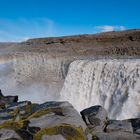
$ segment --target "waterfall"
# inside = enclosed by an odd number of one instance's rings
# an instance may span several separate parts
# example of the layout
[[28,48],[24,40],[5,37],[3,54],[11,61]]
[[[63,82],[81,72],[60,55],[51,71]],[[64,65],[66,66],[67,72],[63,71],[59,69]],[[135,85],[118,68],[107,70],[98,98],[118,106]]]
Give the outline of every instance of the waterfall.
[[140,107],[139,103],[140,97],[140,85],[139,87],[140,79],[140,59],[122,59],[114,60],[109,59],[91,60],[83,58],[87,60],[78,60],[71,62],[76,59],[80,59],[80,57],[65,56],[57,57],[50,56],[45,53],[34,53],[28,52],[10,55],[0,57],[0,87],[5,95],[19,95],[19,100],[26,100],[27,98],[33,102],[39,102],[39,103],[50,100],[67,100],[71,102],[75,107],[79,111],[87,107],[94,105],[101,105],[107,109],[110,118],[115,119],[123,119],[136,117],[140,116]]
[[140,116],[140,59],[128,59],[122,60],[124,59],[113,60],[101,59],[99,60],[78,60],[71,63],[67,76],[65,80],[64,85],[61,91],[61,96],[63,100],[67,100],[71,102],[75,107],[76,109],[80,111],[85,108],[94,105],[102,105],[108,111],[110,119],[124,119],[136,117]]

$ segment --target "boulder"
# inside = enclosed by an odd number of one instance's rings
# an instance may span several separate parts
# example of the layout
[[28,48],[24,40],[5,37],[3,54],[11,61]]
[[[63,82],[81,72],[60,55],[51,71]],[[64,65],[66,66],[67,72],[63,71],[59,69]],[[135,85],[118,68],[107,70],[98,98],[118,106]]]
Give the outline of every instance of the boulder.
[[4,100],[6,104],[14,103],[18,101],[18,96],[6,96],[2,99]]
[[103,132],[105,128],[107,121],[108,116],[106,111],[103,107],[99,106],[93,106],[91,107],[86,109],[80,112],[84,121],[85,121],[89,129],[93,131],[99,132]]
[[[78,112],[76,111],[70,103],[66,102],[46,102],[48,103],[41,104],[37,111],[28,117],[29,122],[29,127],[38,127],[41,129],[35,136],[35,138],[36,140],[41,139],[56,139],[56,135],[59,135],[58,139],[59,137],[61,140],[63,136],[64,137],[63,139],[68,139],[74,137],[75,137],[75,139],[85,140],[86,138],[86,133],[87,127],[85,123],[82,119]],[[62,135],[61,138],[60,137],[61,134]]]
[[[1,111],[0,110],[1,115],[0,120],[0,133],[2,129],[10,130],[8,131],[13,130],[13,132],[17,132],[15,133],[24,140],[31,140],[36,139],[34,140],[49,139],[71,139],[74,137],[76,139],[84,140],[86,139],[87,131],[87,126],[79,114],[73,107],[70,103],[66,102],[47,102],[43,104],[32,104],[31,102],[25,101],[24,102],[20,102],[12,103],[6,106],[6,108]],[[9,139],[11,138],[12,139],[13,138],[10,134]]]
[[63,136],[63,139],[70,140],[86,140],[86,137],[82,129],[83,128],[72,126],[74,125],[64,124],[61,124],[57,125],[53,127],[42,129],[36,134],[35,135],[34,140],[40,140],[47,136],[48,139],[48,136],[52,136],[52,139],[57,137],[55,136],[57,135],[61,136],[61,139]]
[[0,98],[4,96],[3,95],[1,89],[0,90]]
[[42,108],[33,114],[28,118],[30,122],[29,126],[34,127],[47,128],[55,126],[61,124],[67,124],[74,125],[76,127],[80,127],[85,131],[87,127],[85,123],[82,119],[78,112],[76,111],[70,103],[66,102],[55,102],[52,104],[50,104],[50,106],[45,105],[45,104],[39,106],[46,106],[45,110],[44,108],[43,110]]
[[140,135],[140,118],[136,118],[134,119],[130,119],[127,121],[131,122],[133,130],[133,133],[138,134]]
[[0,110],[5,109],[6,106],[12,103],[14,103],[18,101],[18,96],[4,96],[1,91],[0,89]]

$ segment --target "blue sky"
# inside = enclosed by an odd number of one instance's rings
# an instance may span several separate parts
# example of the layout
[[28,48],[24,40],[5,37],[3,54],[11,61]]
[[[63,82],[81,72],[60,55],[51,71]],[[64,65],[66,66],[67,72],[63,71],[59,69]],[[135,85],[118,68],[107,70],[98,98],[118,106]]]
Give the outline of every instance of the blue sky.
[[79,34],[91,34],[99,32],[109,31],[116,30],[123,30],[127,29],[140,28],[140,0],[0,0],[0,41],[21,41],[25,40],[29,38],[43,37],[58,36],[70,35]]

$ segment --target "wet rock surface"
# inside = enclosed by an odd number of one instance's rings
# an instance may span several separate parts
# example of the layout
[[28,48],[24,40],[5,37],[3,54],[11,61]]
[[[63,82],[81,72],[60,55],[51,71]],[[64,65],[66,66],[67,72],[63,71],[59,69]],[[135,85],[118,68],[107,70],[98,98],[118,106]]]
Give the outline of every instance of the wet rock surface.
[[82,117],[83,119],[86,123],[89,128],[100,132],[104,131],[107,121],[108,118],[106,110],[100,106],[93,106],[91,107],[86,109],[82,111],[81,112]]
[[6,97],[1,94],[1,99],[0,97],[1,103],[4,99],[4,108],[1,108],[0,113],[0,140],[8,140],[6,139],[13,140],[133,140],[140,140],[140,119],[136,118],[137,119],[121,120],[109,120],[108,115],[105,109],[99,105],[88,108],[80,112],[81,116],[73,107],[69,102],[55,102],[55,101],[43,103],[44,104],[38,104],[32,103],[28,101],[18,102],[18,100],[12,100],[15,98],[10,96],[6,96]]

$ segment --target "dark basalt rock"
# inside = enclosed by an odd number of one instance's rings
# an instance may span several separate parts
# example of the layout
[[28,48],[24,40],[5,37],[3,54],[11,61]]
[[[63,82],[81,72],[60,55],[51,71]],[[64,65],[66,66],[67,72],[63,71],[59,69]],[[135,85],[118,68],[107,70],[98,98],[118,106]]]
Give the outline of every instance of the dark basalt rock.
[[16,131],[23,140],[33,140],[33,135],[31,134],[27,131],[23,129],[20,129]]
[[136,119],[124,120],[109,120],[107,114],[106,110],[103,107],[99,106],[93,106],[91,107],[86,109],[80,112],[84,121],[85,121],[91,134],[92,134],[92,140],[128,140],[135,140],[140,139],[140,135],[139,131],[140,125],[140,119]]
[[107,121],[108,118],[106,110],[100,106],[93,106],[91,107],[86,109],[80,112],[84,121],[85,121],[87,125],[90,129],[94,129],[95,132],[95,130],[98,131],[104,131]]
[[18,98],[14,96],[4,96],[0,92],[0,101],[2,102],[4,101],[5,108],[1,108],[0,113],[0,140],[51,140],[57,140],[55,139],[62,140],[68,140],[66,139],[73,140],[140,140],[140,118],[125,120],[109,120],[106,110],[102,107],[98,105],[97,106],[93,106],[84,110],[80,112],[82,116],[82,118],[69,102],[48,102],[41,104],[34,104],[28,101],[18,102],[17,101]]
[[140,136],[140,118],[134,118],[136,119],[131,119],[127,121],[131,122],[133,128],[133,132],[136,134],[139,134]]
[[0,98],[4,96],[3,95],[1,89],[0,90]]
[[12,103],[16,103],[18,100],[18,96],[3,96],[1,89],[0,92],[0,109],[4,109],[5,107],[6,106]]
[[39,131],[40,131],[40,128],[38,127],[29,127],[28,130],[30,133],[35,134]]

